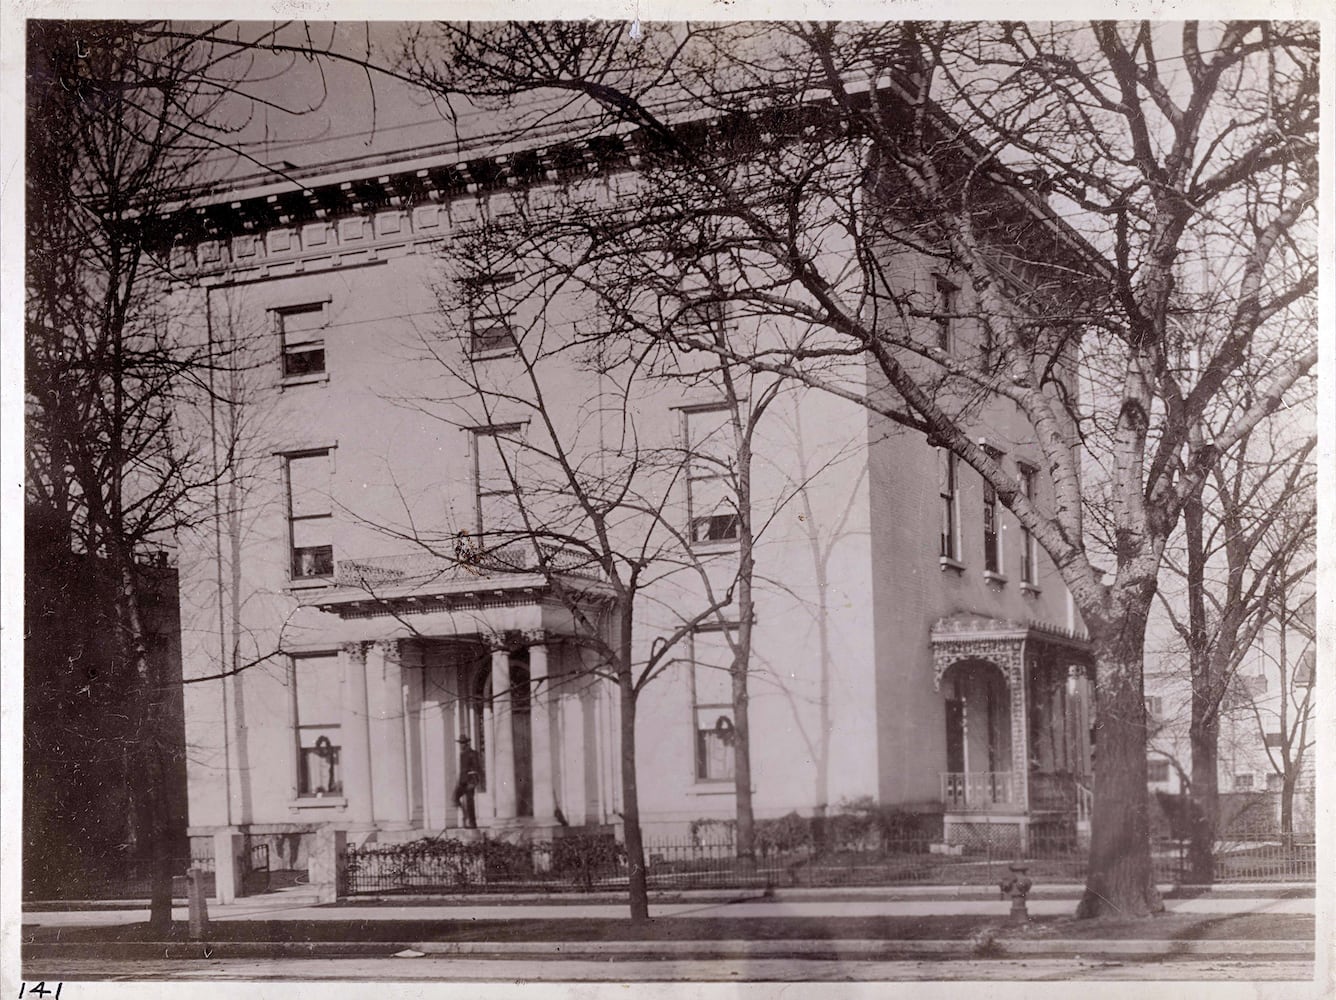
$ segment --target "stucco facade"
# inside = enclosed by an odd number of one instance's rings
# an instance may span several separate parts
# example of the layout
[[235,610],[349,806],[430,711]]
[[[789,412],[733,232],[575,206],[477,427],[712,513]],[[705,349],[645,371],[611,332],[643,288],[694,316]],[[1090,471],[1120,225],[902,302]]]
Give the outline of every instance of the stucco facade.
[[[442,190],[431,179],[466,162],[455,152],[427,160],[330,167],[293,184],[264,182],[204,198],[215,230],[177,249],[182,327],[211,340],[231,371],[201,432],[221,443],[219,487],[180,555],[188,744],[191,834],[201,837],[226,829],[282,839],[291,861],[314,829],[335,824],[357,838],[401,839],[460,828],[458,738],[469,735],[484,764],[476,799],[478,826],[540,836],[560,825],[616,826],[621,810],[616,689],[597,676],[581,628],[615,640],[608,581],[590,565],[535,562],[532,547],[484,552],[489,507],[507,493],[484,485],[488,432],[508,427],[537,453],[554,437],[619,476],[629,420],[640,448],[687,452],[693,416],[720,402],[700,379],[655,378],[624,398],[614,426],[600,407],[611,389],[587,368],[553,359],[540,372],[550,431],[520,397],[530,374],[514,355],[458,336],[478,323],[449,277],[451,252],[528,198],[612,212],[631,180],[623,170],[533,189],[505,181]],[[867,795],[884,805],[946,813],[961,828],[1002,818],[1024,831],[1033,813],[1070,811],[1069,785],[1040,804],[1039,785],[1088,776],[1090,723],[1080,626],[1053,568],[999,503],[987,512],[981,480],[963,466],[947,472],[940,451],[843,398],[790,386],[756,423],[752,516],[758,522],[750,713],[754,803],[759,818],[811,812]],[[724,740],[732,711],[708,667],[711,628],[687,635],[640,699],[636,739],[642,822],[651,837],[736,811]],[[637,598],[632,646],[641,660],[700,606],[704,580],[727,581],[737,555],[726,524],[697,528],[683,478],[667,472],[646,482],[689,539],[678,572],[663,568]],[[978,414],[979,435],[1044,498],[1025,423],[1008,409]],[[555,299],[536,317],[515,306],[515,323],[540,323],[557,339],[591,320],[578,299]],[[927,262],[907,258],[894,263],[900,281],[933,282]],[[519,476],[544,474],[535,460]]]

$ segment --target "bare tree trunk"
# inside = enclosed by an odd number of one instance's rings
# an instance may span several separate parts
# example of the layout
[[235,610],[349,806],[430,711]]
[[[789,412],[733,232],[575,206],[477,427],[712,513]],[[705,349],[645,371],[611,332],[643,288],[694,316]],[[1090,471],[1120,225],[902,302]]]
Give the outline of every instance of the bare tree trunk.
[[1149,842],[1149,803],[1146,761],[1146,719],[1142,678],[1144,637],[1150,594],[1141,599],[1139,594],[1123,602],[1122,613],[1112,619],[1095,623],[1091,629],[1095,654],[1098,733],[1096,747],[1091,847],[1086,891],[1077,909],[1077,917],[1118,916],[1142,916],[1164,909],[1154,884]]
[[620,659],[617,671],[617,679],[620,698],[620,746],[624,834],[627,856],[630,917],[632,921],[648,921],[648,893],[643,840],[640,822],[635,746],[637,697],[631,666],[632,617],[630,602],[626,601],[619,614],[618,652]]
[[[755,863],[754,817],[751,790],[751,772],[749,732],[749,698],[745,668],[734,668],[732,679],[732,695],[734,714],[734,783],[736,799],[736,850],[738,858],[745,863]],[[742,650],[749,644],[740,639],[738,659],[742,657]],[[749,624],[744,620],[739,631],[750,631]]]
[[1205,549],[1202,501],[1204,483],[1198,486],[1183,506],[1187,554],[1187,579],[1189,611],[1188,649],[1191,686],[1189,737],[1192,765],[1192,777],[1189,791],[1189,866],[1193,882],[1204,885],[1213,881],[1214,847],[1218,801],[1218,745],[1220,686],[1216,682],[1216,664],[1207,630],[1205,606]]
[[130,656],[139,691],[134,756],[141,762],[136,794],[147,818],[147,839],[152,861],[149,925],[158,930],[166,930],[172,920],[172,863],[167,811],[166,752],[161,727],[165,715],[163,702],[164,684],[148,651],[140,609],[140,590],[132,555],[118,538],[112,545],[120,576],[121,620],[126,649]]
[[1294,836],[1293,809],[1297,775],[1297,768],[1293,771],[1282,776],[1280,804],[1280,827],[1282,843],[1285,847],[1292,847]]
[[1218,750],[1219,728],[1218,703],[1202,707],[1198,703],[1204,700],[1195,689],[1192,696],[1192,715],[1189,734],[1191,758],[1190,818],[1188,854],[1188,867],[1191,880],[1197,884],[1208,884],[1214,881],[1214,850],[1219,802],[1218,771]]

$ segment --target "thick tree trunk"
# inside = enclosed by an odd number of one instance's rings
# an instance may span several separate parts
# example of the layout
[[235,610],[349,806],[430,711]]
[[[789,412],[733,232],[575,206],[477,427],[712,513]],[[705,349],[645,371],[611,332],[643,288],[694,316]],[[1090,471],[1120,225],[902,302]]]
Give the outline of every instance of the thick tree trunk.
[[1096,657],[1097,732],[1091,841],[1086,891],[1077,909],[1077,917],[1118,916],[1142,916],[1164,909],[1154,883],[1150,851],[1146,753],[1147,731],[1143,684],[1144,635],[1150,594],[1145,600],[1127,601],[1121,616],[1091,628]]
[[1218,698],[1211,706],[1198,705],[1207,699],[1194,690],[1192,698],[1192,714],[1189,733],[1192,771],[1190,794],[1188,865],[1190,880],[1196,884],[1208,884],[1214,881],[1214,849],[1218,812]]

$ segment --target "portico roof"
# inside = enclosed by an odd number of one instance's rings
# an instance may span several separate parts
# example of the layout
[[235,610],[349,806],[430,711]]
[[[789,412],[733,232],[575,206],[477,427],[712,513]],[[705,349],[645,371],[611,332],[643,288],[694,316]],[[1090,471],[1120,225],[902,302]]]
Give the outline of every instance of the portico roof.
[[419,553],[341,560],[337,563],[333,586],[297,592],[298,604],[349,618],[412,614],[553,602],[563,596],[574,597],[582,603],[603,603],[613,596],[612,588],[598,575],[596,568],[580,563],[567,552],[547,551],[542,559],[528,546],[521,555],[518,549],[452,559],[430,553]]

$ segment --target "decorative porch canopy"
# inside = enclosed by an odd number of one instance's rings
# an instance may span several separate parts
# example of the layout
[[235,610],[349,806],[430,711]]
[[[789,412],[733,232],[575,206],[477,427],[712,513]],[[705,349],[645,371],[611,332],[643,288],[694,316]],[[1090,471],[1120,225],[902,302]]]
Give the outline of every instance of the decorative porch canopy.
[[959,613],[939,620],[930,630],[932,648],[934,689],[940,692],[942,676],[951,665],[965,660],[982,660],[992,662],[1002,669],[1013,691],[1023,690],[1028,643],[1032,653],[1035,646],[1060,647],[1074,655],[1073,659],[1088,666],[1090,655],[1089,643],[1084,637],[1066,629],[1034,621],[1022,622],[992,618],[966,613]]

